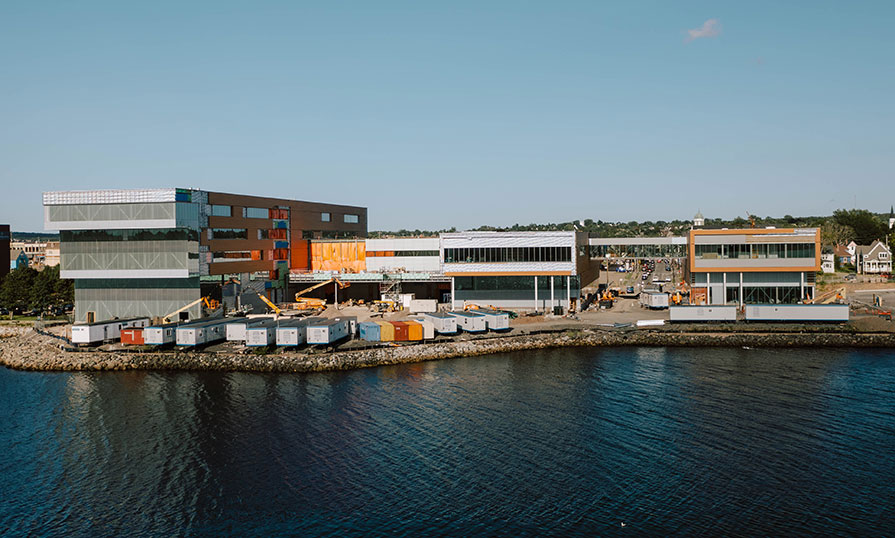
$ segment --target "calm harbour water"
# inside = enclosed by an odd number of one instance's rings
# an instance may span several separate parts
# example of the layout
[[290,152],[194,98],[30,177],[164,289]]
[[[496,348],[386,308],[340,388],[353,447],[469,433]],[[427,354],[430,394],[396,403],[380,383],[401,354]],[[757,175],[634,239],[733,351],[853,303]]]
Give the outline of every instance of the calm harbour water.
[[629,348],[557,350],[509,354],[327,374],[273,375],[226,373],[29,373],[0,369],[0,524],[4,535],[133,536],[230,534],[235,535],[369,536],[670,535],[893,535],[895,520],[895,351]]

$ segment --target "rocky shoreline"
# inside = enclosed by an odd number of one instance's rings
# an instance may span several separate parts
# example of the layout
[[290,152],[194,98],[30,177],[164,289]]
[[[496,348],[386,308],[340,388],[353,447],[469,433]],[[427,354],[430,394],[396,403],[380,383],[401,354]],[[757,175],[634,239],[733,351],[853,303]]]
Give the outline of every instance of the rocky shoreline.
[[168,370],[272,372],[289,373],[333,371],[539,349],[567,347],[607,347],[630,346],[657,347],[750,347],[787,348],[792,347],[895,348],[895,332],[818,331],[764,332],[731,331],[727,332],[648,330],[607,330],[590,327],[535,334],[514,334],[496,337],[401,346],[378,347],[326,353],[276,352],[261,354],[250,352],[169,351],[147,352],[84,351],[65,351],[59,340],[28,330],[4,336],[0,341],[0,364],[13,369],[36,371],[89,371]]

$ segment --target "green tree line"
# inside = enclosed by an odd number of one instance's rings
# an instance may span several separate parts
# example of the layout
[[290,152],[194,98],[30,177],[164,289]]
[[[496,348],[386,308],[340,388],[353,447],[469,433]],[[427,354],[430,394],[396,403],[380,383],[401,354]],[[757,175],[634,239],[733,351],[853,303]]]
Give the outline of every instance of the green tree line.
[[29,267],[17,268],[4,277],[0,286],[0,304],[8,309],[45,309],[52,306],[60,306],[74,303],[74,286],[72,280],[61,279],[59,275],[59,266],[47,267],[41,272]]

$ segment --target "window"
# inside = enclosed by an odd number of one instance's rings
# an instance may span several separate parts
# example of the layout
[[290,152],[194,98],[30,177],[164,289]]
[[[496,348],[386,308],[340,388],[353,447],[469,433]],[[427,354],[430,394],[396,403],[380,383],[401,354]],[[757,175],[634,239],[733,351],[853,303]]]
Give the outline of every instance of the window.
[[216,263],[221,262],[249,261],[253,259],[252,252],[250,251],[224,251],[220,252],[214,252],[212,255],[212,262]]
[[265,219],[269,218],[269,209],[265,208],[246,207],[244,212],[246,218],[254,218]]
[[352,214],[345,214],[344,217],[344,222],[347,223],[358,223],[359,219],[358,215]]
[[210,205],[210,215],[213,216],[232,217],[232,207],[228,205]]
[[321,221],[324,222],[330,222],[331,220],[331,213],[327,212],[323,212],[322,214],[321,212]]
[[212,240],[213,239],[248,239],[248,229],[233,229],[215,228],[210,230]]

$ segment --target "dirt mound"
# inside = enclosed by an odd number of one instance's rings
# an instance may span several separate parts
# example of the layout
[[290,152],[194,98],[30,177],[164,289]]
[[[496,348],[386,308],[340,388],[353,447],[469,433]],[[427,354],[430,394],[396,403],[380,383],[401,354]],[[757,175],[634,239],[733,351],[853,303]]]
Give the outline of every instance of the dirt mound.
[[892,322],[878,316],[865,316],[861,317],[855,318],[850,323],[858,332],[895,332],[895,323]]

